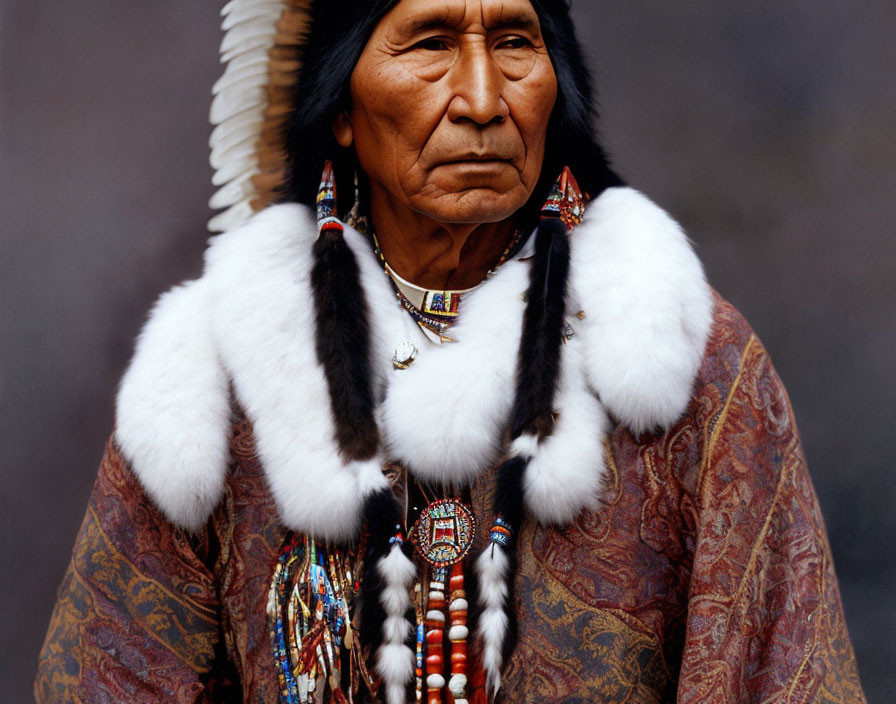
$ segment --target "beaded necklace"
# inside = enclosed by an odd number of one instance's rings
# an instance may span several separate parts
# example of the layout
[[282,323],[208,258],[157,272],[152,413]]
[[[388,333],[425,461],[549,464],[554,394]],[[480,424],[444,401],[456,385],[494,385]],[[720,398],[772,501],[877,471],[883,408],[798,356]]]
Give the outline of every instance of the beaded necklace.
[[[428,290],[409,283],[397,275],[385,259],[381,246],[374,232],[369,232],[374,250],[392,287],[399,303],[429,339],[437,343],[456,341],[447,334],[452,324],[456,322],[462,297],[477,287],[463,290]],[[517,229],[496,264],[486,273],[486,279],[491,278],[503,264],[517,254],[525,242],[522,229]],[[419,298],[421,304],[415,304],[406,291],[419,291],[415,298]]]

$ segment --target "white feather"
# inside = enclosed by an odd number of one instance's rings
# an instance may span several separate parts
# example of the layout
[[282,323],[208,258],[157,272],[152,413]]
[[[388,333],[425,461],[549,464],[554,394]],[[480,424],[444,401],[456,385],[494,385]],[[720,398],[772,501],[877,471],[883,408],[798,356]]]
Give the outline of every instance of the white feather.
[[245,51],[235,56],[227,62],[224,74],[239,72],[248,67],[261,65],[267,68],[269,59],[268,52],[264,47],[255,47],[257,48]]
[[[258,164],[254,154],[228,163],[223,167],[213,174],[213,185],[222,185],[243,175],[257,170]],[[241,222],[238,226],[243,224]]]
[[252,209],[249,203],[245,201],[241,201],[232,206],[227,210],[211,218],[208,223],[208,229],[213,232],[226,231],[238,226],[247,220],[253,214]]
[[254,185],[251,177],[258,172],[249,171],[221,187],[211,198],[208,205],[213,209],[227,208],[240,203],[250,197],[254,192]]
[[258,132],[262,123],[262,117],[254,110],[245,110],[238,114],[229,118],[219,124],[213,129],[209,139],[209,146],[210,148],[216,144],[226,141],[232,142],[244,138],[249,132]]
[[283,10],[283,4],[278,0],[277,2],[261,3],[247,6],[245,5],[234,9],[226,15],[221,25],[221,29],[226,31],[239,24],[257,19],[261,19],[276,22],[279,18]]
[[273,5],[283,5],[284,0],[229,0],[221,9],[220,14],[225,17],[232,13],[240,11],[245,8],[252,8],[260,6]]
[[[244,53],[252,51],[268,51],[273,45],[276,35],[272,28],[271,32],[258,31],[254,34],[251,29],[246,29],[246,37],[242,42],[237,44],[232,48],[220,54],[220,61],[223,63],[228,63]],[[231,35],[245,28],[241,25],[233,29],[225,35],[225,40]]]
[[225,165],[234,161],[239,161],[245,159],[249,160],[254,159],[256,145],[257,135],[253,134],[248,134],[241,141],[231,144],[225,144],[217,145],[211,152],[209,160],[210,165],[215,169],[222,169]]
[[249,109],[252,109],[261,114],[267,104],[267,95],[264,87],[257,85],[241,85],[229,86],[214,96],[210,109],[210,123],[219,124]]
[[229,63],[225,71],[213,86],[212,91],[214,96],[223,90],[236,84],[245,83],[253,85],[263,85],[266,81],[268,74],[267,62],[260,56],[251,53],[247,56],[252,60],[238,64],[235,60]]
[[241,53],[246,50],[256,48],[262,42],[270,43],[276,31],[276,20],[262,15],[247,20],[233,26],[225,33],[220,46],[220,53],[225,57],[234,52]]

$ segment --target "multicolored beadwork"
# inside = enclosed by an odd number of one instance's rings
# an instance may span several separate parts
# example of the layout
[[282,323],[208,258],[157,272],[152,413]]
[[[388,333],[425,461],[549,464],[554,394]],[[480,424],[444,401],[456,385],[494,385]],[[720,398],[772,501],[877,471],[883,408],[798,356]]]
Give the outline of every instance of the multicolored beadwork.
[[[456,341],[447,333],[458,317],[463,293],[456,291],[426,291],[423,296],[423,302],[419,308],[403,293],[395,278],[396,274],[391,269],[385,259],[379,241],[372,231],[370,234],[375,253],[379,259],[388,278],[399,303],[419,326],[426,336],[439,343]],[[517,229],[495,266],[486,274],[486,278],[492,277],[503,264],[518,253],[524,242],[523,231]]]
[[460,293],[452,291],[426,291],[421,308],[421,310],[424,314],[436,316],[441,316],[449,318],[456,318],[458,314],[461,297]]
[[423,615],[423,608],[422,589],[419,581],[415,585],[415,598],[414,598],[416,621],[415,642],[415,698],[418,703],[422,701],[424,662],[425,625]]
[[554,184],[541,212],[542,217],[551,217],[560,218],[570,230],[582,222],[585,212],[585,197],[582,193],[570,169],[566,166]]
[[325,221],[331,219],[337,219],[336,204],[336,188],[332,162],[328,160],[325,163],[321,178],[321,181],[316,198],[317,223],[320,225]]
[[466,704],[467,668],[467,643],[468,631],[467,624],[468,604],[464,587],[464,576],[462,567],[460,563],[456,563],[450,568],[449,579],[449,592],[450,596],[449,615],[449,627],[448,638],[451,643],[450,676],[448,683],[448,688],[454,699],[454,704]]
[[497,516],[490,532],[489,538],[490,542],[495,543],[504,547],[508,546],[512,537],[512,526],[504,520],[501,516]]
[[[310,704],[317,701],[319,685],[324,681],[337,701],[350,701],[360,676],[372,687],[373,683],[361,656],[359,639],[355,635],[350,620],[350,607],[361,586],[352,579],[351,563],[341,551],[334,549],[323,551],[307,536],[289,535],[281,550],[269,593],[267,611],[271,625],[271,635],[280,686],[280,704]],[[348,677],[344,676],[344,667],[349,667]]]
[[438,568],[448,567],[462,560],[472,546],[475,533],[475,519],[470,509],[457,499],[442,499],[432,503],[423,510],[413,528],[412,538],[422,557],[430,564]]
[[[451,695],[444,701],[466,704],[467,608],[462,561],[471,548],[475,533],[475,520],[471,510],[458,499],[440,499],[429,504],[421,513],[411,532],[411,537],[419,554],[432,568],[427,590],[421,586],[417,591],[418,637],[418,663],[417,700],[422,701],[425,682],[427,704],[442,704],[446,688]],[[450,659],[446,668],[445,645],[446,635],[450,645]],[[424,662],[426,678],[422,680]]]
[[428,601],[424,624],[426,628],[425,640],[426,644],[426,676],[427,704],[442,704],[442,697],[441,692],[446,683],[444,675],[444,630],[446,619],[444,611],[446,606],[445,587],[446,569],[441,567],[434,570],[429,586]]
[[[354,555],[356,564],[338,549],[320,549],[311,538],[291,536],[278,557],[268,602],[273,647],[281,689],[280,704],[309,704],[326,696],[338,704],[353,702],[362,682],[374,693],[377,683],[367,670],[359,639],[355,633],[349,613],[362,586],[352,578],[352,570],[360,574],[360,555],[366,554],[363,544]],[[464,584],[463,559],[470,552],[476,532],[473,512],[458,499],[440,499],[429,504],[421,513],[408,536],[428,566],[414,590],[415,631],[414,680],[417,701],[432,704],[467,704],[468,604]],[[401,279],[387,265],[378,240],[361,212],[356,176],[356,198],[345,222],[369,236],[399,303],[430,339],[439,342],[452,341],[447,332],[458,317],[465,291],[425,291]],[[583,220],[586,201],[569,169],[563,169],[540,213],[543,218],[559,218],[569,231]],[[338,217],[335,178],[331,162],[325,164],[316,201],[318,223],[322,237],[340,235],[345,227]],[[512,526],[499,515],[490,530],[489,539],[493,546],[506,548],[512,544]],[[393,364],[396,369],[407,369],[419,352],[409,340],[396,346]],[[518,229],[488,277],[523,248],[528,233]],[[400,555],[404,539],[400,524],[389,539],[391,555]],[[402,699],[403,674],[394,682],[385,681],[392,699]],[[409,587],[410,575],[401,580],[401,593]],[[572,338],[572,327],[564,331],[564,342]],[[402,605],[396,619],[405,612]]]

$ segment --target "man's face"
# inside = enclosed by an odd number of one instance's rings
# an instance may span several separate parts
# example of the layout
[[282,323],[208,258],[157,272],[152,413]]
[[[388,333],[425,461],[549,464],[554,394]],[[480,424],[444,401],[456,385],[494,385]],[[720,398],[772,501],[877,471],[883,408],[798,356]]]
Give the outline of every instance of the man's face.
[[443,223],[493,223],[509,217],[527,202],[538,180],[542,166],[548,124],[557,95],[556,77],[542,38],[537,15],[528,0],[402,0],[379,23],[363,51],[351,77],[351,111],[334,121],[334,133],[343,147],[353,143],[361,166],[370,179],[373,198],[382,198]]

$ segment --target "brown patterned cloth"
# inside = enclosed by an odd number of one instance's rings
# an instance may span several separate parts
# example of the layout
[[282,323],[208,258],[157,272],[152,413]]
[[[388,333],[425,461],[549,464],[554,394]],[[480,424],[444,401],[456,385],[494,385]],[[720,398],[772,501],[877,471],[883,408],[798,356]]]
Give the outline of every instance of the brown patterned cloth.
[[[587,702],[865,702],[840,602],[830,551],[786,394],[763,348],[737,311],[717,298],[713,331],[688,412],[665,435],[636,438],[619,427],[607,441],[608,474],[603,504],[562,531],[527,523],[520,532],[516,594],[521,640],[506,670],[499,700],[512,703]],[[264,605],[278,549],[285,536],[256,454],[248,421],[235,416],[227,494],[203,532],[192,537],[173,527],[154,509],[113,442],[108,447],[41,654],[35,690],[37,702],[277,702],[279,693]],[[489,471],[474,486],[472,500],[480,525],[488,525],[495,473]],[[470,701],[485,701],[477,687]]]

